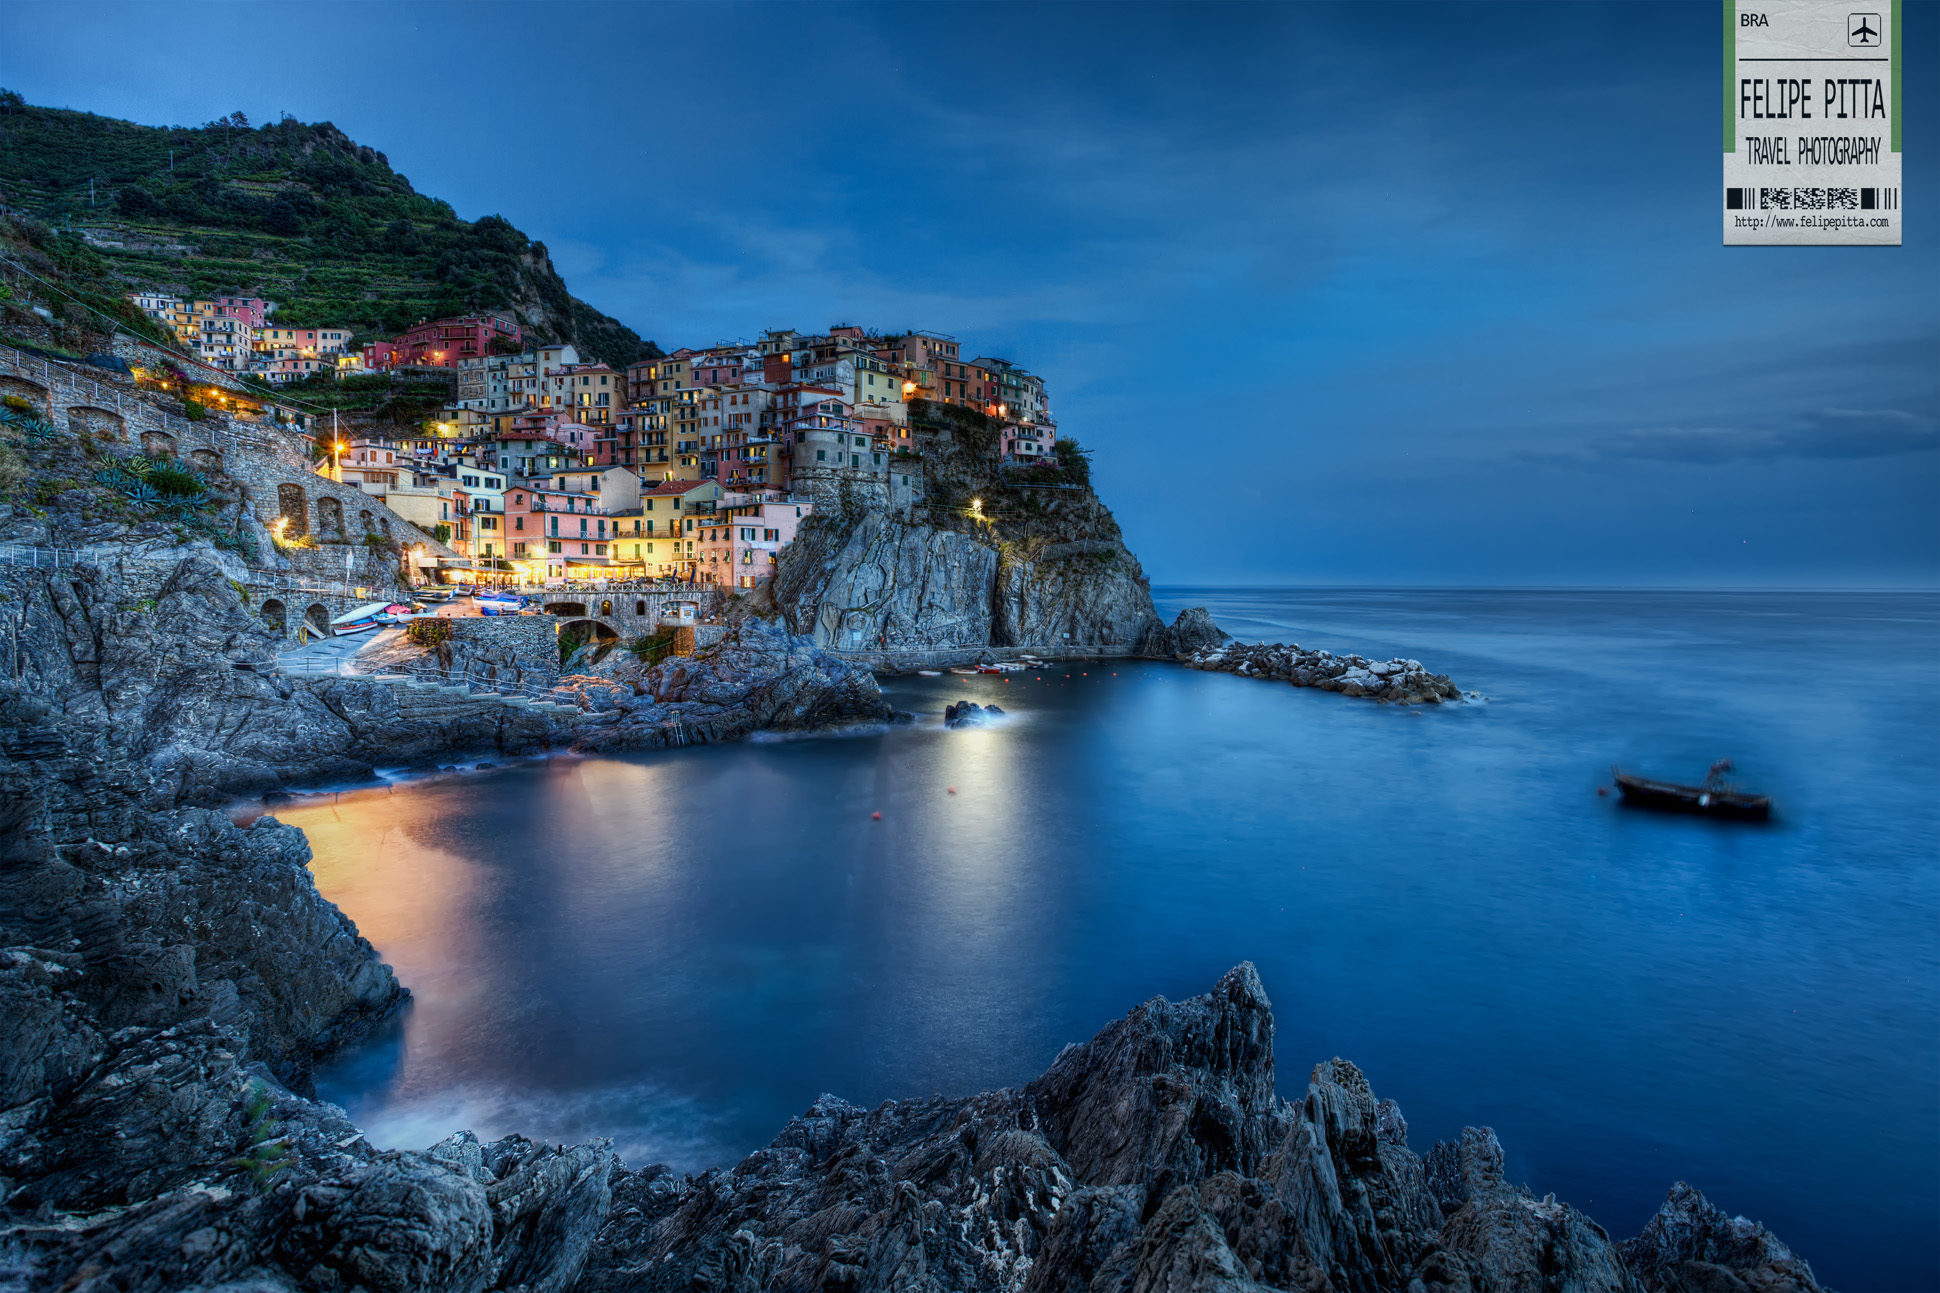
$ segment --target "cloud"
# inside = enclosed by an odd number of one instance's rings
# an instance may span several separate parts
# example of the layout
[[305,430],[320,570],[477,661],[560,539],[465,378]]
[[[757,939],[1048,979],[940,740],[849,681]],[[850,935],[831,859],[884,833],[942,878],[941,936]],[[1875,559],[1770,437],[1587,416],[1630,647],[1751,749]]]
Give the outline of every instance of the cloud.
[[1672,428],[1631,430],[1592,441],[1587,450],[1593,459],[1716,464],[1738,461],[1774,461],[1787,458],[1837,460],[1880,458],[1940,451],[1940,422],[1932,417],[1900,410],[1828,410],[1816,412],[1797,425],[1782,429],[1732,428]]

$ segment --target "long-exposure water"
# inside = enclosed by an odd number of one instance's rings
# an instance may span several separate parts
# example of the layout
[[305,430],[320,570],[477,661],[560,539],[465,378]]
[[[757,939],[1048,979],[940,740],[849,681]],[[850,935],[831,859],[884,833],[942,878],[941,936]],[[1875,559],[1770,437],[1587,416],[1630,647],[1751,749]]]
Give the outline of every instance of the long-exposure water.
[[[565,1141],[606,1134],[634,1164],[662,1160],[690,1169],[734,1162],[826,1090],[858,1102],[1016,1084],[1143,998],[1201,993],[1235,961],[1254,960],[1275,1003],[1280,1092],[1297,1096],[1314,1061],[1351,1057],[1408,1115],[1417,1151],[1471,1123],[1497,1127],[1513,1178],[1578,1204],[1620,1236],[1635,1233],[1678,1178],[1771,1227],[1847,1291],[1940,1287],[1940,878],[1939,599],[1929,595],[1165,590],[1161,609],[1204,603],[1238,636],[1419,659],[1487,699],[1423,712],[1155,663],[1101,662],[1018,676],[886,679],[888,694],[922,721],[881,734],[522,764],[303,799],[275,811],[310,834],[319,886],[353,917],[416,996],[393,1028],[320,1074],[320,1087],[384,1145],[423,1146],[459,1127]],[[1778,806],[1766,827],[1648,815],[1596,794],[1613,765],[1691,780],[1724,755]],[[1000,702],[1011,717],[988,730],[943,731],[940,708],[958,697]]]

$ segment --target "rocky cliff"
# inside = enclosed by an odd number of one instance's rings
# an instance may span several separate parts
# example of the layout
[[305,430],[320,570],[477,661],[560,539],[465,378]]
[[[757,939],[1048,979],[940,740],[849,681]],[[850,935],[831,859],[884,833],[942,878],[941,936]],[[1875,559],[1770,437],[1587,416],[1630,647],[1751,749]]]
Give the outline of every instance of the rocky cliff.
[[1058,461],[1023,468],[998,462],[997,425],[972,410],[920,401],[909,406],[914,449],[898,453],[893,471],[921,473],[923,504],[897,509],[863,491],[818,500],[818,512],[781,556],[776,579],[758,609],[778,613],[792,631],[837,649],[909,653],[984,647],[1144,649],[1160,641],[1163,625],[1152,605],[1149,584],[1110,512],[1091,490],[1086,457],[1069,441]]

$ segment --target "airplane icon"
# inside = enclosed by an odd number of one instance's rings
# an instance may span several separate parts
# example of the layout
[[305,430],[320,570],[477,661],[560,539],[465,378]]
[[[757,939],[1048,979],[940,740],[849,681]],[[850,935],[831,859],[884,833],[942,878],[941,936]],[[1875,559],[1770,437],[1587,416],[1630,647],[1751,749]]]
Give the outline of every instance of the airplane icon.
[[1855,13],[1849,15],[1849,45],[1865,47],[1876,46],[1880,43],[1880,34],[1877,28],[1871,24],[1879,19],[1879,14]]

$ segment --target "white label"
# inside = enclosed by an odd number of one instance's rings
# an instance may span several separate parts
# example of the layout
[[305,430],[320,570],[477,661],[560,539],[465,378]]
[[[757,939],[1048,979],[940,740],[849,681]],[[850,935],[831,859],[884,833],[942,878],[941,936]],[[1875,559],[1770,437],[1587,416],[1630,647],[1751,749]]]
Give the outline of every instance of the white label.
[[1726,245],[1900,245],[1902,225],[1899,0],[1724,0],[1724,71],[1723,240]]

